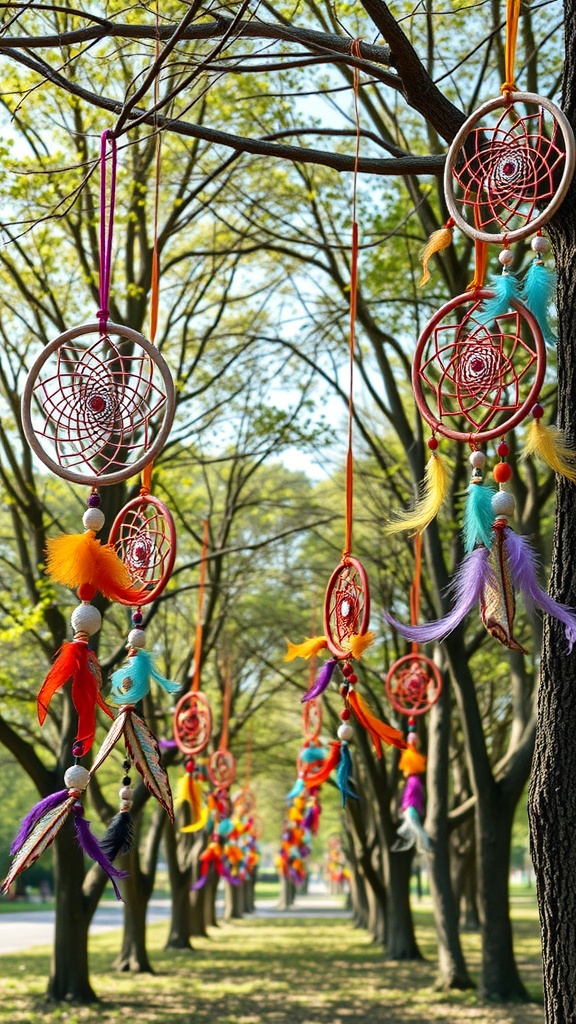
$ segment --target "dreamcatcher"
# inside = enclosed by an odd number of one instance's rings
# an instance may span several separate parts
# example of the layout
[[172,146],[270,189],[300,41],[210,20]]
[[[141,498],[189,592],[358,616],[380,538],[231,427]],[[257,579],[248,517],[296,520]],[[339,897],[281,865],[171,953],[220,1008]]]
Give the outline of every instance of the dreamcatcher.
[[[148,548],[135,537],[119,550],[96,539],[105,522],[98,487],[124,481],[150,466],[168,436],[174,415],[175,393],[170,371],[157,349],[135,330],[109,322],[109,307],[116,172],[116,143],[109,130],[101,138],[100,305],[96,322],[65,331],[45,347],[30,369],[22,400],[22,421],[26,439],[42,463],[60,478],[91,487],[82,533],[48,540],[46,556],[47,571],[55,582],[76,588],[81,603],[71,614],[73,639],[63,644],[39,692],[37,703],[40,724],[44,724],[53,695],[68,682],[79,722],[73,748],[75,763],[64,774],[65,789],[42,800],[26,817],[12,849],[14,859],[3,888],[42,854],[72,812],[82,848],[104,868],[113,880],[119,875],[110,862],[130,844],[129,810],[133,796],[128,772],[132,762],[150,791],[173,818],[172,797],[156,739],[133,705],[143,694],[132,676],[136,674],[140,682],[145,670],[169,689],[175,687],[158,674],[147,657],[144,668],[120,670],[131,685],[113,683],[113,694],[121,690],[123,705],[90,771],[77,763],[93,747],[97,705],[111,718],[115,717],[101,696],[102,680],[97,658],[88,643],[101,627],[101,614],[91,602],[97,593],[110,600],[139,607],[128,639],[130,658],[142,663],[144,636],[139,606],[157,597],[171,574],[174,546],[173,526],[169,540],[170,553],[150,575]],[[126,748],[120,810],[100,845],[91,834],[79,800],[94,773],[122,736]],[[109,215],[106,220],[108,155],[111,169]],[[131,571],[139,561],[138,574]]]
[[[425,250],[423,284],[429,278],[428,259],[450,241],[455,223],[476,243],[476,274],[467,292],[448,301],[427,323],[418,341],[412,368],[412,385],[419,410],[431,429],[426,477],[421,497],[412,510],[398,514],[388,529],[421,533],[436,515],[447,493],[448,475],[439,453],[439,436],[470,445],[471,476],[464,517],[465,558],[454,579],[455,605],[448,617],[422,627],[403,626],[388,618],[404,636],[418,642],[440,639],[453,630],[477,602],[486,629],[507,647],[523,650],[514,636],[515,592],[519,589],[530,612],[536,605],[563,622],[570,650],[576,638],[576,616],[549,598],[537,582],[535,556],[526,540],[515,535],[507,523],[514,512],[514,498],[502,488],[512,477],[506,434],[531,416],[524,455],[540,455],[550,467],[576,483],[576,457],[557,428],[544,425],[544,410],[539,401],[546,370],[546,344],[554,340],[547,314],[554,288],[554,277],[542,261],[550,243],[539,233],[561,204],[574,174],[575,146],[572,129],[561,111],[546,98],[517,91],[513,81],[519,0],[507,0],[506,77],[500,97],[485,104],[463,124],[447,155],[444,189],[451,221],[432,237]],[[514,258],[509,245],[532,234],[534,259],[521,287],[510,270]],[[502,244],[499,260],[502,271],[487,289],[483,287],[488,242]],[[487,454],[480,447],[494,440],[499,460],[492,471],[498,492],[482,483]]]
[[251,734],[249,733],[247,742],[245,782],[240,790],[233,798],[233,819],[235,826],[235,843],[239,852],[237,859],[236,870],[239,881],[243,882],[253,878],[260,858],[258,842],[262,835],[263,829],[262,823],[256,811],[256,796],[250,785],[251,778],[251,753],[252,747]]
[[[340,692],[344,700],[337,740],[331,743],[331,751],[318,782],[325,781],[333,770],[338,768],[338,781],[344,800],[351,792],[347,784],[352,764],[348,745],[354,733],[349,721],[352,713],[358,723],[370,733],[378,757],[382,757],[382,742],[404,747],[402,735],[376,718],[356,689],[358,679],[352,662],[361,658],[364,652],[374,641],[374,634],[369,632],[370,598],[368,578],[363,565],[352,553],[353,499],[353,385],[359,237],[356,209],[360,132],[358,101],[359,72],[354,68],[354,97],[356,128],[356,146],[353,182],[351,274],[350,295],[349,404],[345,499],[345,542],[342,557],[329,579],[324,599],[324,635],[308,639],[300,645],[288,644],[287,662],[299,657],[310,658],[327,648],[331,656],[302,700],[318,699],[328,686],[337,667],[343,676]],[[352,43],[352,52],[358,55],[358,39]]]

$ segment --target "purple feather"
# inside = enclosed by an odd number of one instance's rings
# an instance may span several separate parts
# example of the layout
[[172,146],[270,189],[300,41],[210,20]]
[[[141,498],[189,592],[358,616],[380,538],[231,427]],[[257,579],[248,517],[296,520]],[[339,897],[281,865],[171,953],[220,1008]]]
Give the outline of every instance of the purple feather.
[[122,871],[113,866],[99,844],[97,839],[90,830],[89,821],[85,819],[81,813],[75,812],[75,824],[78,842],[83,852],[98,864],[111,880],[117,900],[123,901],[115,880],[128,877],[128,872]]
[[489,558],[489,551],[482,546],[465,556],[451,583],[450,588],[455,594],[455,604],[451,612],[443,618],[420,626],[405,625],[394,619],[388,612],[384,612],[385,620],[406,639],[420,643],[442,639],[456,628],[479,600],[490,571]]
[[568,644],[568,653],[571,653],[576,640],[576,616],[574,610],[563,604],[558,603],[545,592],[538,584],[536,573],[537,565],[537,557],[528,540],[508,528],[505,535],[505,546],[509,561],[510,573],[513,585],[522,593],[527,612],[532,613],[536,604],[545,613],[557,619],[563,623]]
[[326,690],[332,678],[338,660],[333,658],[327,661],[319,673],[314,683],[301,699],[302,702],[306,702],[318,697]]
[[177,743],[173,740],[159,739],[158,742],[159,748],[162,750],[171,750],[177,748]]
[[206,884],[208,876],[208,872],[207,874],[201,876],[191,887],[191,891],[197,891],[201,889]]
[[412,806],[422,818],[424,817],[425,805],[425,801],[423,785],[419,775],[410,775],[407,779],[403,794],[401,805],[401,810],[403,811]]
[[65,801],[68,797],[68,789],[51,794],[42,800],[32,808],[22,821],[18,832],[12,844],[10,851],[12,855],[18,853],[34,827],[43,816],[45,814]]

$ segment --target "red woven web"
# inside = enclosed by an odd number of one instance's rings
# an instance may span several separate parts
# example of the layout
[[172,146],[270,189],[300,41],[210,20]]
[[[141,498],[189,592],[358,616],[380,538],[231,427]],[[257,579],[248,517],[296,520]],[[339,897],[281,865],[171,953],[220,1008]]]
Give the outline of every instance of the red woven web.
[[346,652],[345,643],[352,635],[365,633],[369,611],[369,600],[367,579],[361,564],[354,558],[340,565],[333,575],[327,589],[325,607],[325,627],[330,645]]
[[208,773],[211,780],[214,785],[219,788],[228,788],[234,781],[236,774],[236,764],[235,759],[230,751],[220,749],[213,752],[210,757],[208,765]]
[[422,655],[416,654],[411,654],[400,659],[392,665],[386,680],[386,690],[388,698],[394,708],[402,714],[411,715],[420,715],[428,711],[438,699],[442,690],[442,681],[441,676],[437,668],[431,660]]
[[197,754],[204,750],[210,740],[212,728],[212,716],[208,699],[200,692],[191,692],[184,695],[177,704],[174,715],[174,734],[175,740],[180,750],[189,755]]
[[480,230],[499,232],[515,230],[527,224],[539,214],[537,203],[541,208],[554,196],[563,172],[566,156],[563,139],[555,120],[541,107],[521,117],[512,105],[505,108],[495,125],[474,127],[467,135],[453,169],[453,176],[458,187],[454,186],[454,199],[465,219],[467,210],[471,212],[470,223]]
[[104,335],[88,345],[82,338],[62,344],[44,364],[32,389],[38,408],[34,412],[34,432],[53,461],[69,471],[87,466],[94,475],[103,476],[142,457],[150,446],[153,435],[152,420],[165,407],[166,397],[162,377],[147,353],[134,344],[129,345],[130,353],[124,354]]
[[127,568],[132,581],[132,585],[140,590],[139,601],[130,603],[147,604],[159,596],[169,579],[174,563],[176,547],[176,533],[171,513],[162,501],[146,494],[133,500],[122,509],[114,523],[110,536],[110,543]]

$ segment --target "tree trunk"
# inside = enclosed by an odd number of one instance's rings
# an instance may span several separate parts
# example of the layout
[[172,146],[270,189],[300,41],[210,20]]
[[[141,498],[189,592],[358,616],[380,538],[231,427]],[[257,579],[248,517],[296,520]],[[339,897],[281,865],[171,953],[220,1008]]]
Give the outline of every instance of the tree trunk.
[[[191,929],[191,919],[189,894],[192,882],[192,867],[190,861],[191,845],[187,837],[179,832],[180,825],[178,812],[174,827],[167,818],[164,833],[166,854],[171,895],[171,918],[166,948],[191,949],[190,937]],[[183,859],[184,865],[180,864]]]
[[224,885],[224,920],[228,921],[242,918],[244,911],[244,894],[242,885],[234,885],[226,881]]
[[255,902],[255,894],[256,874],[249,876],[243,884],[244,892],[244,913],[252,914],[256,911]]
[[[564,631],[558,621],[546,618],[545,622],[538,704],[538,726],[529,800],[532,857],[535,869],[542,936],[545,1017],[547,1024],[572,1024],[576,1018],[576,850],[573,824],[576,814],[574,725],[576,718],[575,655],[569,653]],[[576,251],[576,189],[573,183],[559,213],[549,225],[558,276],[557,302],[558,320],[558,427],[567,432],[573,448],[576,435],[576,359],[574,353],[576,286],[574,267]],[[553,598],[574,607],[576,603],[576,556],[574,537],[576,533],[575,486],[562,477],[557,476],[557,505],[552,557],[550,589]],[[576,121],[576,8],[574,0],[565,0],[566,55],[564,74],[563,107],[573,127]]]
[[115,968],[120,971],[130,971],[136,973],[154,973],[146,950],[146,917],[147,907],[153,890],[158,852],[166,819],[164,809],[158,805],[153,812],[151,825],[146,838],[146,847],[141,865],[138,840],[142,822],[141,812],[134,818],[134,846],[126,857],[129,874],[125,881],[123,893],[125,901],[124,916],[124,926],[120,953],[115,962]]
[[387,907],[385,937],[386,957],[391,960],[409,960],[422,959],[415,937],[409,892],[413,851],[389,853],[387,871]]
[[285,876],[281,876],[280,881],[280,891],[279,900],[277,905],[279,910],[286,910],[290,908],[294,902],[296,890],[293,882]]
[[97,1000],[89,980],[88,957],[88,928],[92,914],[87,911],[82,893],[82,888],[85,874],[84,858],[75,838],[73,822],[70,817],[58,835],[54,843],[55,909],[55,935],[47,994],[50,1000],[88,1004]]

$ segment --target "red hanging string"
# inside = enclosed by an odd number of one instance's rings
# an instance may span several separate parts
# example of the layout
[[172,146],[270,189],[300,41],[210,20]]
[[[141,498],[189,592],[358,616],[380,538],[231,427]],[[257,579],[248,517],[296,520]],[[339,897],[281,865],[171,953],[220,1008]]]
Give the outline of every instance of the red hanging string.
[[203,535],[200,566],[200,577],[196,634],[194,660],[194,674],[191,688],[191,692],[197,692],[200,687],[201,669],[204,615],[204,601],[207,555],[209,539],[209,524],[208,520],[203,520]]
[[228,750],[228,733],[231,691],[231,672],[228,660],[225,667],[225,683],[223,699],[222,716],[222,725],[219,746],[219,750]]
[[[353,69],[353,93],[356,134],[352,205],[352,235],[350,289],[350,327],[349,334],[350,340],[348,416],[348,444],[346,461],[345,508],[345,545],[343,553],[344,558],[352,552],[353,505],[353,418],[354,414],[353,395],[355,343],[355,331],[357,308],[359,233],[357,219],[357,185],[360,145],[359,88],[359,71],[356,65]],[[350,45],[351,55],[360,60],[360,39],[354,39]]]

